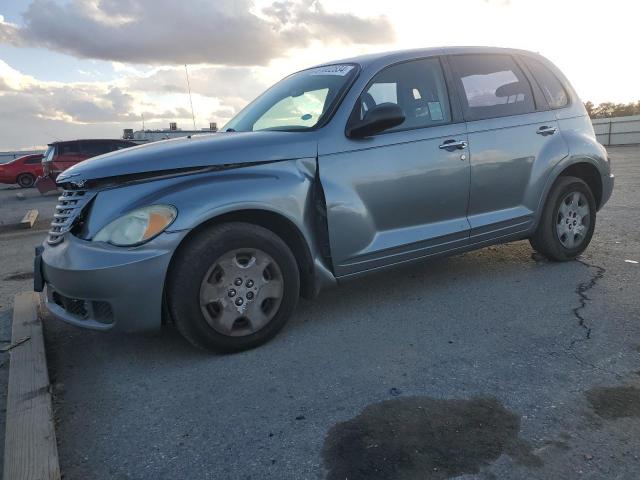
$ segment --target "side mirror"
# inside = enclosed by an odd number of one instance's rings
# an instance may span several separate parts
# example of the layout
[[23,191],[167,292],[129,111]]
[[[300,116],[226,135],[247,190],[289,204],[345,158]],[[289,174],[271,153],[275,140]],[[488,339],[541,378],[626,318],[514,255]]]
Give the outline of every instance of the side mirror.
[[367,112],[363,120],[356,122],[348,127],[346,134],[351,138],[363,138],[368,137],[397,126],[403,123],[406,117],[401,107],[393,103],[383,103],[373,108]]

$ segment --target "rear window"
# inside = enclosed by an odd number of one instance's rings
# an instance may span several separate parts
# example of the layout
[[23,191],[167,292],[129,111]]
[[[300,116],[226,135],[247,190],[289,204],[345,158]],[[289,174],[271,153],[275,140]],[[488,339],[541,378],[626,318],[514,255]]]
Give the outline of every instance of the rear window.
[[543,92],[545,97],[551,108],[562,108],[568,104],[568,97],[567,93],[559,79],[540,61],[527,57],[525,61],[539,86]]
[[508,55],[473,54],[469,55],[456,55],[451,57],[452,64],[457,74],[457,78],[463,93],[463,107],[465,111],[465,117],[469,120],[475,120],[505,116],[516,115],[533,112],[535,108],[532,91],[527,79],[512,57]]
[[52,146],[49,146],[42,159],[43,164],[44,162],[52,162],[55,151],[55,146],[51,145]]

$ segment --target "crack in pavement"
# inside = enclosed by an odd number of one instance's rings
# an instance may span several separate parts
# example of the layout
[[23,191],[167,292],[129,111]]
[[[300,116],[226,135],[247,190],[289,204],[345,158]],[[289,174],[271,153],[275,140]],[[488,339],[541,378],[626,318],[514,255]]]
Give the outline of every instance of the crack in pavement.
[[580,302],[578,306],[572,309],[573,315],[578,321],[578,325],[585,330],[585,337],[581,340],[575,339],[571,341],[570,348],[572,348],[578,341],[585,341],[591,338],[592,329],[588,325],[582,312],[586,307],[587,302],[591,300],[585,293],[595,287],[599,280],[602,279],[606,271],[605,268],[595,265],[590,264],[583,260],[576,258],[575,261],[591,269],[596,269],[596,271],[588,281],[579,283],[576,287],[575,292],[579,297]]
[[574,317],[578,320],[578,324],[585,332],[584,338],[580,339],[573,339],[570,344],[567,353],[579,363],[592,368],[612,375],[618,378],[623,378],[618,373],[591,363],[580,356],[572,350],[576,343],[586,341],[590,339],[592,330],[587,324],[582,312],[586,307],[587,302],[593,300],[587,296],[586,292],[595,287],[600,279],[602,279],[607,269],[596,265],[593,265],[583,260],[577,258],[574,260],[591,269],[597,269],[588,281],[582,282],[576,286],[575,293],[579,296],[580,302],[579,306],[572,309]]

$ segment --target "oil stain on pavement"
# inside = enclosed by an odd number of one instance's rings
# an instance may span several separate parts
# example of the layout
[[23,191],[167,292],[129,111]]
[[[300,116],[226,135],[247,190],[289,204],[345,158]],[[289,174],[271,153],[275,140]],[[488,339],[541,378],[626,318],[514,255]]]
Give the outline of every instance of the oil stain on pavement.
[[496,460],[503,453],[508,454],[517,463],[537,467],[542,466],[542,461],[532,453],[527,442],[519,438],[520,420],[518,416],[505,409],[497,399],[492,397],[479,397],[468,400],[455,399],[443,400],[426,397],[405,397],[369,405],[356,418],[334,425],[328,432],[323,449],[323,456],[330,480],[358,479],[377,480],[408,479],[446,479],[465,474],[479,473],[481,468]]
[[605,419],[613,419],[629,417],[640,417],[640,389],[634,386],[624,386],[620,387],[600,387],[591,389],[586,392],[586,397],[596,414]]

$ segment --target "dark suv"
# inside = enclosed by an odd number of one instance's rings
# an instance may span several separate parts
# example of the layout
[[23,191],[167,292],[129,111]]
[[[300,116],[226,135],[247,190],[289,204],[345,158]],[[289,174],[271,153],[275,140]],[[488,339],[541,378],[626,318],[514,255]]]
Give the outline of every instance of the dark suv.
[[210,349],[239,350],[256,346],[275,335],[292,315],[299,295],[314,297],[321,288],[403,264],[467,251],[502,242],[529,239],[534,249],[555,261],[573,260],[588,246],[595,228],[596,213],[610,198],[614,184],[607,153],[597,141],[586,110],[565,76],[543,56],[522,50],[491,48],[453,47],[382,53],[326,64],[294,73],[265,92],[227,124],[224,133],[171,140],[113,153],[79,164],[60,175],[57,183],[65,189],[36,270],[36,288],[47,287],[47,308],[66,322],[95,329],[137,330],[161,326],[162,311],[190,342]]

